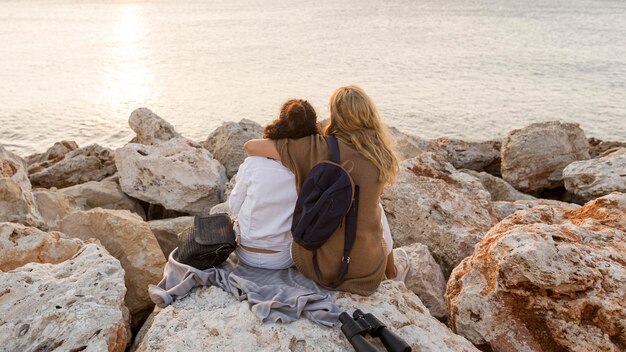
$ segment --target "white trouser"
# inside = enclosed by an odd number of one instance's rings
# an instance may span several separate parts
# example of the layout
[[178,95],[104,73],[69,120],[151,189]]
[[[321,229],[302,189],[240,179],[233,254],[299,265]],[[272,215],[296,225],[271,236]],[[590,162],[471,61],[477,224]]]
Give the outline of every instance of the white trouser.
[[236,254],[238,255],[240,262],[246,265],[259,268],[276,270],[289,268],[293,266],[294,264],[291,257],[290,249],[274,253],[263,253],[251,252],[239,246],[236,250]]

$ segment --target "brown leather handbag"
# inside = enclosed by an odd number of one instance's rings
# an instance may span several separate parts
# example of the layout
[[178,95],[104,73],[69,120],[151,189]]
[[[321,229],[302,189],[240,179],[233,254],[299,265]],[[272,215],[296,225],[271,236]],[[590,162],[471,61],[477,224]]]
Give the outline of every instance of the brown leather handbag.
[[224,262],[235,249],[237,245],[233,228],[233,223],[229,215],[223,213],[206,216],[196,216],[194,219],[194,226],[186,229],[178,235],[178,248],[176,260],[181,263],[191,266],[197,269],[204,270],[210,267],[218,265]]

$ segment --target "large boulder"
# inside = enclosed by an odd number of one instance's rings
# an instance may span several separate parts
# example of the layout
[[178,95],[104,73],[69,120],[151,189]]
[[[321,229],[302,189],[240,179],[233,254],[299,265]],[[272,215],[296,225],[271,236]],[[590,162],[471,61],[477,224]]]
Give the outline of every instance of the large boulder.
[[247,119],[243,119],[237,123],[235,122],[226,122],[211,133],[203,143],[203,146],[209,150],[213,155],[226,169],[226,174],[229,179],[237,172],[239,167],[247,156],[243,144],[249,140],[254,139],[262,138],[263,134],[263,128],[256,122]]
[[74,198],[54,189],[49,190],[39,189],[34,191],[33,192],[33,197],[45,224],[45,228],[49,230],[57,230],[62,219],[74,211],[79,210],[79,208]]
[[544,206],[567,210],[574,210],[580,208],[579,204],[569,203],[555,200],[545,199],[535,199],[531,200],[502,201],[496,201],[491,204],[498,220],[500,221],[517,211],[530,209],[536,206]]
[[491,205],[490,195],[483,187],[478,179],[465,173],[459,172],[450,164],[444,161],[435,160],[430,153],[424,153],[419,156],[402,162],[396,182],[385,187],[382,197],[383,206],[387,214],[395,245],[402,246],[418,242],[426,245],[442,268],[447,276],[455,266],[472,253],[473,247],[497,221]]
[[590,156],[593,158],[601,157],[611,153],[616,150],[620,148],[626,148],[626,142],[610,141],[603,141],[592,137],[588,139],[590,151]]
[[[136,351],[177,350],[184,346],[184,350],[195,351],[225,350],[225,346],[234,351],[349,351],[354,350],[338,327],[330,328],[319,326],[303,318],[288,324],[263,323],[250,311],[247,301],[240,302],[230,294],[216,287],[203,287],[195,289],[188,295],[160,311],[153,317],[151,326],[143,326],[147,330],[138,334],[144,338],[136,345]],[[360,296],[344,293],[337,294],[336,305],[349,312],[359,309],[367,313],[371,313],[387,324],[388,328],[397,334],[411,345],[414,351],[478,351],[473,345],[463,338],[450,332],[447,327],[432,317],[417,296],[407,290],[402,283],[388,281],[381,284],[376,293],[366,298]],[[380,349],[384,349],[379,340],[369,339]]]
[[67,141],[63,141],[57,142],[44,153],[39,153],[30,155],[25,158],[25,160],[29,168],[34,167],[38,164],[46,162],[51,163],[57,162],[63,158],[67,154],[72,151],[79,149],[79,147],[77,143],[73,141]]
[[113,181],[104,180],[102,181],[92,181],[59,190],[69,196],[73,197],[79,207],[83,210],[88,210],[99,207],[106,209],[128,210],[146,219],[146,215],[144,210],[139,201],[128,196],[123,192],[119,184]]
[[446,281],[440,266],[436,262],[428,249],[428,247],[419,243],[415,243],[408,246],[402,247],[407,253],[409,257],[409,268],[405,281],[406,287],[412,292],[416,294],[428,309],[430,314],[435,317],[441,319],[445,319],[447,314],[445,305],[444,296],[446,285]]
[[15,222],[38,227],[45,227],[44,222],[33,198],[31,191],[31,185],[28,178],[26,165],[23,159],[16,155],[8,151],[0,145],[0,221]]
[[536,123],[524,128],[511,131],[503,141],[501,152],[502,160],[501,170],[503,178],[517,189],[526,192],[537,192],[563,186],[562,171],[566,166],[575,161],[590,159],[589,146],[583,130],[576,123],[563,123],[555,121]]
[[478,142],[466,141],[458,139],[442,138],[438,138],[433,141],[436,146],[447,153],[447,159],[456,169],[468,169],[478,171],[486,171],[492,174],[500,174],[500,163],[501,157],[500,153],[501,145],[501,141],[490,141]]
[[412,158],[426,152],[430,152],[437,155],[442,158],[446,158],[447,156],[446,152],[441,150],[432,142],[413,135],[407,134],[392,126],[388,126],[387,128],[392,138],[392,146],[399,160],[403,160]]
[[[28,230],[18,229],[24,237],[17,239],[17,250],[23,253],[26,258],[36,258],[37,263],[29,263],[6,272],[0,272],[0,344],[5,351],[100,351],[123,352],[130,338],[128,323],[128,311],[124,304],[124,272],[118,260],[109,255],[105,249],[96,243],[85,244],[79,240],[59,239],[59,233],[45,234],[33,228]],[[67,247],[67,252],[58,257],[58,244]],[[4,260],[5,254],[0,249],[0,260]],[[46,243],[53,244],[46,248]]]
[[187,228],[194,225],[194,217],[190,216],[185,217],[180,217],[168,219],[147,221],[147,223],[155,236],[164,255],[167,258],[172,251],[178,246],[178,234]]
[[513,214],[494,227],[477,246],[472,256],[464,260],[453,272],[448,283],[446,294],[450,325],[454,331],[466,337],[475,344],[489,344],[493,351],[626,351],[626,218],[626,194],[614,193],[588,203],[580,209],[567,211],[546,207],[537,207]]
[[147,108],[138,108],[132,112],[129,118],[129,125],[136,134],[135,139],[136,143],[145,144],[149,145],[167,141],[174,138],[180,137],[179,133],[175,131],[174,127],[169,123],[155,114]]
[[55,264],[60,263],[73,257],[83,246],[83,242],[79,239],[69,238],[58,232],[45,232],[33,227],[29,227],[15,223],[4,222],[0,224],[0,271],[9,271],[15,269],[31,262],[40,263],[50,263]]
[[117,167],[119,171],[119,182],[124,193],[130,196],[150,203],[161,204],[167,209],[198,215],[207,214],[211,207],[223,201],[224,186],[226,179],[223,166],[205,149],[198,145],[181,138],[176,138],[159,144],[150,146],[132,143],[116,150],[115,155]]
[[67,235],[86,240],[92,238],[98,239],[114,257],[119,260],[126,273],[125,280],[128,290],[125,301],[133,317],[133,324],[144,314],[153,307],[147,291],[149,284],[157,284],[161,279],[165,262],[165,258],[154,235],[147,224],[140,217],[125,210],[113,210],[97,208],[87,211],[77,211],[64,218],[61,223],[61,231]]
[[512,186],[502,179],[485,172],[480,172],[472,170],[461,170],[479,179],[482,184],[489,193],[490,193],[492,201],[506,201],[527,200],[533,200],[535,197],[520,192]]
[[563,171],[563,176],[566,189],[571,192],[588,200],[603,196],[615,191],[620,192],[626,192],[626,148],[620,148],[603,157],[596,159],[574,162],[568,165]]
[[34,187],[50,188],[54,187],[58,188],[62,188],[90,181],[98,181],[116,173],[116,168],[113,153],[111,149],[102,147],[96,144],[93,144],[86,147],[74,150],[61,157],[35,164],[29,167],[29,177]]

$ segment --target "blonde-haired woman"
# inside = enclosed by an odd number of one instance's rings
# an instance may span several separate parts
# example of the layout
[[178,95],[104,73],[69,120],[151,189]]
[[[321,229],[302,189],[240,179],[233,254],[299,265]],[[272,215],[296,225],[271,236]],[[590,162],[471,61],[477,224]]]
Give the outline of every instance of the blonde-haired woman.
[[[325,135],[332,134],[339,140],[341,162],[350,161],[352,166],[351,177],[361,189],[358,210],[357,235],[350,256],[349,268],[343,282],[333,289],[367,295],[374,292],[386,275],[390,278],[404,275],[398,275],[394,262],[390,235],[383,239],[383,228],[384,216],[380,202],[380,196],[385,184],[393,182],[399,170],[398,160],[391,147],[390,139],[382,123],[373,101],[360,87],[349,85],[335,90],[330,99],[330,122],[324,131]],[[329,146],[323,136],[317,135],[296,139],[262,140],[252,140],[244,144],[249,155],[262,156],[278,159],[295,174],[298,193],[311,169],[319,162],[330,158]],[[292,242],[292,258],[298,270],[323,286],[329,287],[330,282],[334,280],[340,267],[344,244],[344,228],[340,226],[325,244],[317,249],[317,258],[320,268],[320,276],[316,275],[312,262],[312,252]]]

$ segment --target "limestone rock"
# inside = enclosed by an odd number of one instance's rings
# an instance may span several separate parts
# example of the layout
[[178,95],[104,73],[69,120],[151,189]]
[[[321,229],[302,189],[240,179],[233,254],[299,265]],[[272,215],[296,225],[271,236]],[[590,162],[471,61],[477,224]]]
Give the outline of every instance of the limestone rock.
[[129,118],[129,124],[131,128],[136,134],[134,141],[136,143],[149,145],[167,141],[180,136],[180,134],[176,132],[173,126],[147,108],[138,108],[132,112]]
[[568,165],[563,171],[563,176],[566,189],[571,192],[588,200],[606,195],[612,192],[626,192],[626,148],[621,148],[601,158],[575,162]]
[[45,232],[33,227],[27,227],[23,225],[15,223],[4,222],[0,224],[0,271],[9,271],[15,269],[31,262],[40,263],[50,263],[54,264],[62,262],[73,257],[83,246],[83,242],[78,239],[65,237],[64,235],[58,232]]
[[604,156],[609,154],[615,151],[620,148],[626,148],[626,142],[610,141],[603,141],[592,137],[588,139],[590,151],[591,158],[595,158]]
[[146,218],[145,212],[139,201],[127,196],[122,190],[120,186],[117,182],[104,180],[102,181],[91,181],[59,190],[69,196],[73,197],[79,207],[83,210],[88,210],[99,207],[106,209],[128,210],[140,216],[144,219]]
[[501,153],[502,157],[502,176],[506,181],[517,189],[526,192],[534,192],[558,187],[563,185],[562,172],[565,167],[574,161],[590,159],[589,147],[583,131],[576,123],[561,123],[557,121],[551,121],[542,123],[536,123],[522,129],[517,129],[510,132],[503,142]]
[[155,236],[166,259],[172,251],[177,247],[178,234],[188,227],[193,226],[194,222],[194,217],[190,216],[182,217],[168,219],[148,221],[147,223]]
[[235,173],[225,185],[224,198],[226,200],[228,199],[230,195],[236,184],[236,177],[237,173]]
[[223,202],[225,203],[221,203],[211,208],[210,213],[210,214],[225,213],[232,216],[229,206],[227,202]]
[[489,344],[493,351],[626,351],[626,238],[626,194],[614,193],[588,203],[580,209],[567,211],[546,207],[536,207],[529,210],[515,213],[494,227],[477,246],[472,256],[464,260],[453,272],[448,283],[446,298],[451,328],[476,344]]
[[478,171],[486,171],[492,174],[500,172],[500,158],[501,141],[494,141],[474,142],[464,141],[459,139],[439,138],[433,141],[437,147],[445,151],[449,162],[457,169],[468,169]]
[[[59,263],[51,264],[32,263],[8,272],[0,272],[0,346],[6,351],[102,351],[123,352],[130,338],[128,326],[128,311],[124,304],[124,272],[118,260],[109,255],[105,249],[96,243],[86,244],[81,243],[78,252],[73,256]],[[29,245],[34,241],[25,240]]]
[[393,139],[393,143],[392,146],[397,155],[400,160],[410,159],[426,152],[431,152],[435,154],[440,154],[441,157],[446,157],[445,153],[441,151],[431,142],[413,135],[407,134],[394,127],[388,126],[387,128]]
[[92,238],[99,239],[109,252],[120,261],[126,273],[125,280],[128,290],[125,301],[132,315],[142,314],[147,310],[152,308],[153,304],[149,298],[147,289],[149,284],[157,284],[162,276],[165,259],[156,239],[150,228],[140,217],[125,210],[113,210],[97,208],[87,211],[77,211],[64,218],[61,223],[61,231],[67,235],[86,240]]
[[427,245],[446,275],[463,259],[472,253],[473,247],[496,222],[496,218],[491,206],[490,195],[483,187],[478,179],[465,173],[459,172],[450,164],[444,161],[435,160],[430,153],[424,153],[419,156],[401,163],[400,172],[395,183],[385,187],[382,197],[383,206],[387,214],[395,245],[402,246],[417,242]]
[[[152,324],[135,351],[168,351],[182,348],[191,351],[210,351],[223,350],[225,346],[234,351],[352,351],[353,349],[338,327],[334,328],[321,327],[303,318],[288,324],[263,324],[250,310],[247,302],[239,302],[230,294],[216,287],[205,287],[195,289],[188,295],[160,311],[153,318]],[[343,293],[337,294],[336,304],[351,313],[357,308],[367,313],[372,313],[386,324],[392,330],[411,345],[414,351],[478,351],[474,346],[462,337],[452,334],[447,327],[432,317],[417,296],[407,290],[402,283],[388,281],[381,284],[376,293],[369,297],[365,297]],[[381,350],[382,345],[379,341],[376,345]]]
[[492,201],[505,201],[528,200],[532,200],[536,197],[519,192],[512,186],[502,179],[494,176],[486,172],[479,172],[471,170],[461,170],[479,179],[482,184],[489,193],[490,193]]
[[532,200],[502,201],[496,201],[491,204],[493,208],[499,221],[500,221],[517,211],[522,210],[527,210],[539,205],[566,210],[574,210],[581,207],[577,204],[547,199],[534,199]]
[[205,149],[198,145],[180,138],[176,138],[160,144],[151,146],[139,144],[129,144],[116,150],[115,154],[117,167],[119,171],[119,179],[123,192],[132,197],[151,203],[161,204],[167,209],[183,212],[195,215],[200,215],[208,213],[211,207],[222,202],[225,180],[224,167]]
[[440,266],[436,262],[430,253],[427,246],[417,243],[408,246],[402,247],[409,255],[410,267],[405,282],[407,288],[418,296],[423,303],[428,309],[430,314],[435,317],[441,319],[447,316],[444,298],[444,294],[446,286],[446,281]]
[[41,189],[33,191],[33,196],[38,209],[48,230],[57,230],[61,220],[70,213],[79,209],[74,198],[53,188],[50,190],[45,190]]
[[86,147],[74,150],[66,154],[61,158],[57,158],[33,165],[29,169],[29,176],[32,183],[35,187],[49,188],[54,187],[59,188],[63,188],[90,181],[99,181],[116,172],[115,162],[111,149],[105,148],[95,144]]
[[203,144],[226,169],[226,174],[229,179],[237,172],[239,167],[247,156],[243,144],[249,140],[254,139],[262,138],[263,134],[263,128],[256,122],[247,119],[243,119],[237,123],[233,122],[225,122],[208,136]]
[[61,141],[57,142],[44,153],[40,153],[31,155],[26,157],[25,160],[29,168],[36,165],[41,163],[48,162],[54,163],[60,160],[68,153],[75,150],[80,149],[77,143],[73,141]]
[[0,146],[0,221],[15,222],[38,227],[45,227],[44,222],[33,198],[31,191],[31,185],[27,175],[26,165],[24,160]]

